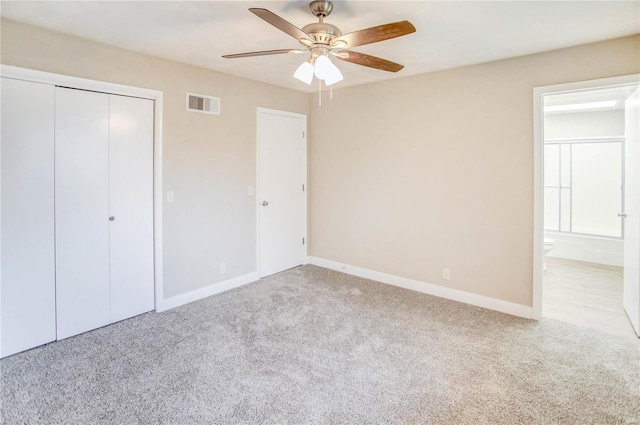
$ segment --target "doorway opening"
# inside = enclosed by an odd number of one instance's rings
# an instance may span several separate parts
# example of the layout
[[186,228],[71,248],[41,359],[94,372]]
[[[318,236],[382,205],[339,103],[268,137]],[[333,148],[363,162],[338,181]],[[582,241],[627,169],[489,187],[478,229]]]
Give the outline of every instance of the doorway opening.
[[545,317],[624,336],[639,335],[640,309],[640,228],[637,224],[640,214],[638,170],[640,166],[640,147],[639,122],[640,84],[637,76],[609,79],[539,88],[534,91],[535,114],[536,177],[534,265],[534,313],[537,318]]

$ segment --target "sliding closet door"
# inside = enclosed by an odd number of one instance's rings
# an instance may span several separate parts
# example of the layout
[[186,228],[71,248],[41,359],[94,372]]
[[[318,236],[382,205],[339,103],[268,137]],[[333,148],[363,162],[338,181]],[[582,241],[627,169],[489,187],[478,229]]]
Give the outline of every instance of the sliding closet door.
[[110,323],[108,186],[109,166],[109,95],[72,89],[56,88],[55,135],[55,169],[56,263],[57,337],[61,339],[96,328]]
[[116,322],[152,310],[154,306],[153,231],[153,101],[145,99],[110,95],[109,191],[110,235],[111,321]]
[[54,340],[56,336],[55,320],[54,239],[54,86],[10,79],[2,78],[1,173],[1,239],[2,243],[1,270],[1,358]]

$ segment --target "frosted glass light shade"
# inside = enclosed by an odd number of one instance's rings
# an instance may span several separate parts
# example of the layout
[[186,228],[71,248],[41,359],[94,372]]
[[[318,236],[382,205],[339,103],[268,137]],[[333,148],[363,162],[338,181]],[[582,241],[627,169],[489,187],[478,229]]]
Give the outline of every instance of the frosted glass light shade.
[[314,66],[308,62],[303,62],[297,69],[294,74],[295,78],[307,84],[311,84],[314,76]]
[[329,71],[325,77],[325,82],[326,86],[329,86],[342,80],[343,80],[343,75],[335,64],[331,63],[331,65],[329,69]]
[[316,78],[323,80],[331,73],[331,66],[333,65],[330,60],[327,56],[321,55],[316,60],[314,69]]

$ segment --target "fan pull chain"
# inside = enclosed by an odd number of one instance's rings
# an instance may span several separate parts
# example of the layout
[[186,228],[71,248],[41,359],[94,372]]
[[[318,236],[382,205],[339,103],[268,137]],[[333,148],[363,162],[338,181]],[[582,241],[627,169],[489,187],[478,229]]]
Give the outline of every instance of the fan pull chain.
[[334,99],[333,98],[332,95],[333,83],[330,87],[330,100]]
[[322,80],[318,79],[319,93],[319,105],[321,108],[322,103],[321,99],[322,95],[321,97],[322,92],[321,87],[321,81]]

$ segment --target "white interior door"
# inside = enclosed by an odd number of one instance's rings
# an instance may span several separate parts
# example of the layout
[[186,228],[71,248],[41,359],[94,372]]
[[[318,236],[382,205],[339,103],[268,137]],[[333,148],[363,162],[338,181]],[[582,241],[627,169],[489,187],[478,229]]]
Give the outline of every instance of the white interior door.
[[98,93],[57,87],[56,91],[55,132],[55,193],[57,335],[60,339],[103,326],[110,322],[108,185],[109,157],[109,95]]
[[54,86],[17,80],[2,78],[1,173],[2,220],[1,235],[2,246],[1,269],[2,294],[1,313],[1,357],[6,356],[55,340],[56,336],[55,313],[54,198]]
[[623,296],[623,306],[636,332],[640,337],[640,87],[626,100],[625,107],[625,211],[626,215],[624,223],[624,273]]
[[303,189],[306,158],[306,150],[304,134],[306,123],[305,116],[260,110],[258,114],[259,196],[258,200],[259,216],[259,269],[261,278],[302,264],[304,257],[304,238],[306,233],[304,216],[305,212],[305,193]]
[[153,229],[153,101],[149,100],[122,96],[110,95],[109,182],[109,215],[114,218],[110,223],[110,272],[111,322],[119,321],[152,310],[154,306]]

